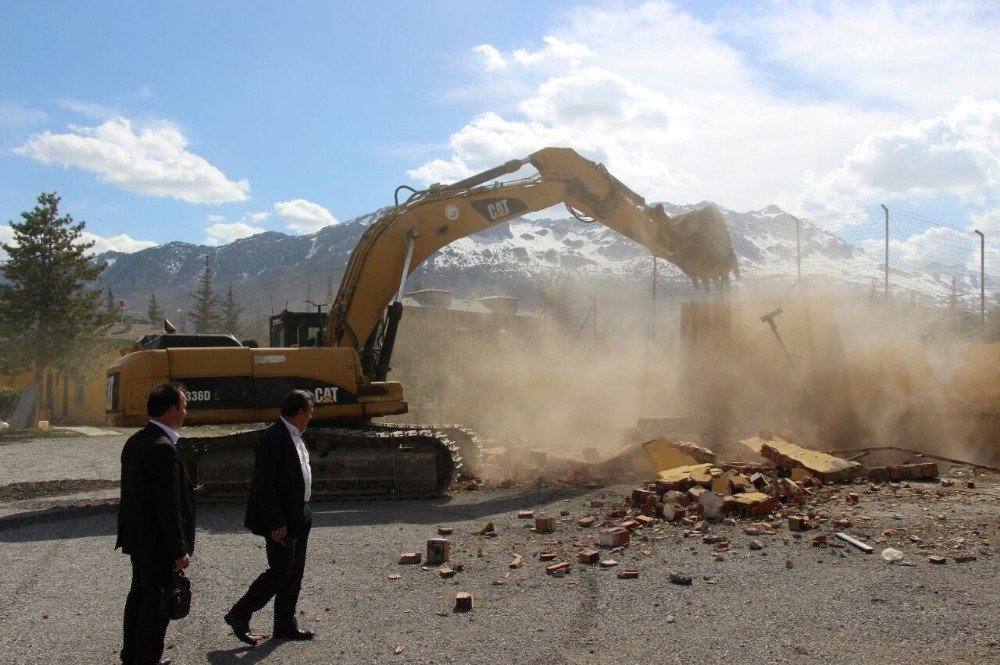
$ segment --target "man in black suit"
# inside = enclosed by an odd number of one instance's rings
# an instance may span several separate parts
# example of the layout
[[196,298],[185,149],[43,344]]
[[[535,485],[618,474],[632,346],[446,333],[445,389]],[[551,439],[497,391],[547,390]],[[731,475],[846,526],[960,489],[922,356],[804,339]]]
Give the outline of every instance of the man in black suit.
[[254,471],[244,525],[253,533],[265,538],[268,569],[259,575],[224,618],[238,638],[252,646],[256,646],[259,636],[250,632],[249,623],[252,615],[274,598],[274,637],[280,639],[313,640],[314,632],[299,629],[295,616],[305,564],[307,544],[312,521],[308,502],[311,492],[311,470],[308,453],[302,435],[313,414],[314,400],[312,394],[303,390],[294,390],[284,397],[281,408],[281,418],[264,433],[256,446]]
[[131,556],[132,579],[124,610],[122,661],[129,665],[169,664],[169,660],[160,661],[164,647],[164,639],[169,620],[161,611],[161,602],[172,573],[187,567],[194,547],[194,509],[193,488],[176,449],[177,433],[185,418],[187,401],[183,386],[167,382],[154,388],[147,398],[148,424],[129,438],[122,449],[120,499],[116,548]]

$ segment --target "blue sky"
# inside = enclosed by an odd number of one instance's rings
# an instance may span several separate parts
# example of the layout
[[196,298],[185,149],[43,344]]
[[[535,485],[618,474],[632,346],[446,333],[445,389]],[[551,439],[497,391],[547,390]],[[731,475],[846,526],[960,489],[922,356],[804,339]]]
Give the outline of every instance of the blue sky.
[[[710,200],[743,212],[773,203],[806,216],[882,202],[911,210],[955,228],[901,237],[897,251],[928,257],[942,241],[953,251],[975,226],[1000,239],[1000,7],[994,2],[450,2],[353,3],[7,2],[0,6],[0,221],[17,219],[41,191],[58,191],[65,210],[86,222],[100,249],[132,250],[174,240],[218,245],[265,229],[304,234],[391,203],[394,187],[455,180],[547,145],[568,145],[599,161],[646,198],[684,204]],[[10,239],[9,228],[0,224],[0,240]]]

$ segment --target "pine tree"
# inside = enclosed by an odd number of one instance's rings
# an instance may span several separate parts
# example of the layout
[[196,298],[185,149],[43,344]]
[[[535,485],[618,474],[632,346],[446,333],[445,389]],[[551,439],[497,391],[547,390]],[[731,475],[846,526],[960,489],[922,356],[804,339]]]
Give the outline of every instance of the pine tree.
[[0,245],[9,258],[0,267],[0,272],[6,280],[0,287],[0,354],[6,367],[23,369],[34,366],[36,380],[41,380],[43,367],[51,366],[80,377],[88,368],[85,359],[99,357],[94,351],[101,334],[114,319],[102,306],[100,289],[88,289],[104,270],[104,266],[92,263],[86,255],[94,243],[80,240],[86,222],[75,223],[70,214],[59,216],[59,197],[54,193],[41,193],[33,210],[21,213],[22,222],[9,222],[13,232],[13,243]]
[[155,292],[150,292],[150,296],[147,307],[147,318],[150,324],[157,325],[164,316],[164,312],[159,307],[156,299]]
[[188,295],[195,300],[189,311],[189,321],[195,333],[204,333],[217,332],[220,324],[218,309],[218,295],[214,293],[212,286],[213,271],[211,265],[211,256],[206,253],[204,267],[199,280],[199,287],[197,291]]
[[244,308],[235,301],[233,293],[232,283],[230,282],[228,288],[226,299],[223,305],[220,313],[221,327],[222,331],[238,337],[241,329],[239,320]]
[[945,310],[942,315],[942,325],[945,335],[963,338],[968,337],[972,330],[973,326],[972,316],[962,299],[962,294],[958,287],[957,279],[953,276],[946,301]]
[[108,286],[105,307],[107,312],[113,313],[117,313],[117,308],[114,297],[113,290]]

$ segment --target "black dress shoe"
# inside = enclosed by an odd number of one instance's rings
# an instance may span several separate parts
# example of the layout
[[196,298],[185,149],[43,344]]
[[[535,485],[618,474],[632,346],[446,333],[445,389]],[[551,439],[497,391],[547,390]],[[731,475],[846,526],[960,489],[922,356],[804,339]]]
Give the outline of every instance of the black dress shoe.
[[224,620],[231,628],[235,636],[243,642],[253,647],[257,646],[258,641],[250,632],[249,621],[239,619],[230,612],[225,615]]
[[274,631],[273,637],[277,639],[298,640],[302,641],[311,640],[315,637],[314,631],[295,629],[288,630]]

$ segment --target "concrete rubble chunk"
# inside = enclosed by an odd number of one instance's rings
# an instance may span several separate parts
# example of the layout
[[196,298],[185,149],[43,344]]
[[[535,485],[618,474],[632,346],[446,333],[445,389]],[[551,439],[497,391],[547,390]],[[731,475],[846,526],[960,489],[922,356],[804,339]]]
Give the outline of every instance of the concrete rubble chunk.
[[399,561],[400,564],[420,564],[422,560],[422,554],[419,552],[409,552],[401,554]]
[[519,568],[523,566],[524,560],[523,556],[520,554],[515,554],[513,560],[509,563],[509,567],[513,569]]
[[578,558],[581,563],[588,564],[593,564],[598,562],[600,558],[600,554],[599,551],[592,549],[587,549],[578,553]]
[[596,518],[590,516],[586,516],[579,519],[577,523],[580,527],[587,528],[591,527],[596,523]]
[[779,466],[786,469],[800,468],[824,482],[847,481],[859,475],[864,471],[862,465],[856,462],[849,461],[820,452],[808,449],[778,437],[763,441],[760,448],[762,456]]
[[676,467],[661,471],[657,474],[658,478],[656,482],[656,492],[661,494],[671,490],[686,490],[696,484],[709,484],[712,478],[709,472],[713,465],[708,463]]
[[467,612],[473,610],[473,595],[470,593],[464,592],[460,592],[456,594],[454,611],[459,612]]
[[475,535],[484,535],[488,533],[492,533],[496,531],[493,524],[490,520],[479,524],[477,528],[474,532]]
[[613,527],[601,531],[599,535],[599,541],[601,546],[613,548],[620,547],[627,545],[630,541],[629,530],[618,527]]
[[724,497],[711,491],[707,491],[700,494],[698,501],[704,508],[704,517],[712,519],[719,517],[724,504]]

